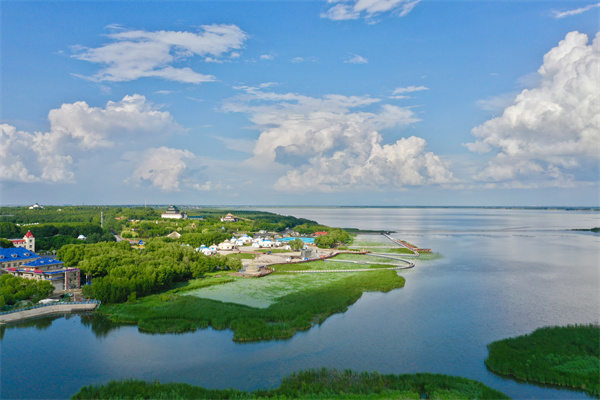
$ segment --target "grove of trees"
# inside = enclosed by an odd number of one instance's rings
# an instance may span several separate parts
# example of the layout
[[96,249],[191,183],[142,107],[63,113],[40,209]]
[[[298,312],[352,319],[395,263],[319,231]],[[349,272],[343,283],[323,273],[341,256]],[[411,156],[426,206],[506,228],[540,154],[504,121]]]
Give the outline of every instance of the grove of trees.
[[111,303],[123,302],[154,293],[169,287],[174,283],[202,276],[203,274],[217,270],[237,270],[241,268],[241,261],[217,255],[208,257],[190,247],[160,239],[149,240],[145,249],[133,249],[128,242],[103,242],[95,244],[75,245],[66,245],[59,250],[57,256],[69,267],[79,267],[84,275],[92,276],[92,284],[82,287],[85,296]]
[[54,286],[48,281],[43,280],[27,279],[8,274],[0,275],[0,309],[6,306],[10,306],[20,301],[27,300],[35,303],[45,298],[54,292]]

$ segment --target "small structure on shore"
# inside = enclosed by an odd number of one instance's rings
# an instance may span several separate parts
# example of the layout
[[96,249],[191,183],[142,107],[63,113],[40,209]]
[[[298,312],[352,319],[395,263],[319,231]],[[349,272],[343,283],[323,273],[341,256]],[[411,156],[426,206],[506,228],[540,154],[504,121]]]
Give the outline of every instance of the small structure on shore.
[[320,256],[320,254],[316,247],[312,246],[307,246],[306,248],[301,250],[300,253],[300,258],[304,260],[307,259],[318,259]]
[[273,272],[273,270],[266,267],[267,266],[250,265],[249,266],[235,274],[235,275],[243,277],[261,277],[269,274]]

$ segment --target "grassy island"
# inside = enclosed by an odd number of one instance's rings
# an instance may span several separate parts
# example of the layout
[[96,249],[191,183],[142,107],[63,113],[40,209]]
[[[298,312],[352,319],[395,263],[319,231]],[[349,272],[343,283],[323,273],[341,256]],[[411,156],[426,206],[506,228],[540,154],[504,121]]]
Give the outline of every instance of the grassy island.
[[585,326],[549,327],[537,329],[532,334],[502,340],[491,343],[488,347],[489,351],[489,356],[485,361],[488,368],[497,373],[514,377],[528,382],[558,385],[578,390],[582,390],[596,397],[600,397],[600,360],[599,356],[600,328],[597,324]]
[[418,399],[422,398],[433,399],[508,399],[509,397],[476,381],[460,377],[434,374],[384,375],[374,372],[365,372],[359,373],[348,370],[342,371],[325,369],[298,372],[286,377],[278,388],[249,392],[232,389],[211,389],[180,383],[171,383],[161,384],[157,382],[148,383],[140,380],[132,380],[112,381],[104,385],[91,385],[82,388],[72,399],[157,399],[161,398],[178,399],[384,399]]
[[[344,311],[367,291],[378,291],[385,292],[404,286],[405,280],[394,271],[383,270],[366,273],[344,274],[315,287],[306,287],[281,296],[266,308],[251,307],[246,305],[220,301],[188,295],[184,292],[195,290],[202,285],[209,286],[213,284],[232,284],[229,277],[207,278],[196,281],[188,287],[183,287],[160,294],[148,296],[133,302],[102,306],[100,311],[116,322],[135,323],[142,330],[159,333],[179,332],[190,331],[211,326],[216,329],[231,329],[234,333],[234,341],[252,341],[290,338],[297,332],[322,322],[332,314]],[[243,282],[246,278],[237,278]]]

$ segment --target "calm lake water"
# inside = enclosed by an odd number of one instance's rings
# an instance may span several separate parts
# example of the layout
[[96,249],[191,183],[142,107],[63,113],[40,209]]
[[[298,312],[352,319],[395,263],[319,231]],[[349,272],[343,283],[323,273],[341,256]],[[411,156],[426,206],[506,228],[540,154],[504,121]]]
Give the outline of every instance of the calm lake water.
[[567,230],[600,226],[598,212],[476,209],[296,208],[271,208],[266,211],[312,219],[330,226],[397,231],[392,235],[441,254],[442,258],[429,261],[417,261],[414,269],[400,272],[407,280],[405,287],[386,293],[367,293],[345,313],[332,316],[321,325],[296,335],[290,340],[241,344],[233,343],[231,331],[202,330],[192,333],[173,335],[141,334],[135,326],[118,326],[95,317],[78,315],[42,319],[1,328],[0,398],[67,398],[84,385],[127,377],[151,380],[186,382],[211,388],[233,387],[247,390],[277,386],[282,377],[295,370],[324,367],[396,373],[432,372],[458,375],[478,380],[517,399],[562,399],[589,398],[583,393],[519,383],[496,376],[487,370],[483,361],[487,354],[486,345],[495,340],[528,333],[541,326],[598,323],[600,308],[599,287],[600,235]]

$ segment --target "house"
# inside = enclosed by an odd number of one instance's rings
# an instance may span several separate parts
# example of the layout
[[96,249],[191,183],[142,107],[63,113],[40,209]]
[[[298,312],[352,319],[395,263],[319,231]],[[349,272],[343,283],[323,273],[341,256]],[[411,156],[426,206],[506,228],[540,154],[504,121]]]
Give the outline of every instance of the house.
[[225,217],[221,217],[220,220],[222,222],[237,222],[238,220],[239,219],[230,213],[228,213]]
[[86,236],[85,236],[82,234],[81,234],[76,238],[79,240],[85,240],[87,239]]
[[31,252],[35,252],[35,238],[33,234],[29,231],[28,231],[22,239],[16,238],[18,239],[9,239],[13,244],[16,247],[22,247],[26,249]]
[[62,290],[80,287],[80,272],[79,268],[65,268],[63,262],[53,258],[42,258],[24,248],[0,248],[0,270],[2,274],[6,273],[27,279],[46,280],[50,281],[57,290]]
[[204,246],[206,245],[201,245],[200,247],[195,250],[203,253],[204,255],[209,256],[217,253],[216,248],[210,247],[211,248]]
[[171,205],[166,212],[165,212],[161,214],[161,218],[174,219],[185,219],[187,218],[187,214],[185,212],[181,212],[178,208],[173,205]]
[[232,243],[228,241],[224,241],[218,245],[218,250],[225,251],[231,251],[238,248]]
[[28,208],[31,210],[36,209],[43,209],[45,208],[37,203],[36,203]]

